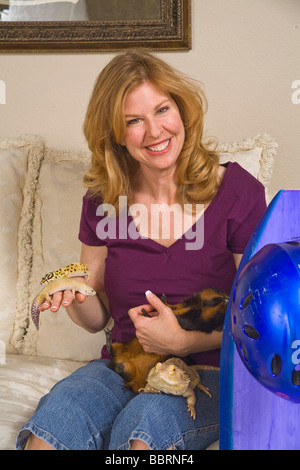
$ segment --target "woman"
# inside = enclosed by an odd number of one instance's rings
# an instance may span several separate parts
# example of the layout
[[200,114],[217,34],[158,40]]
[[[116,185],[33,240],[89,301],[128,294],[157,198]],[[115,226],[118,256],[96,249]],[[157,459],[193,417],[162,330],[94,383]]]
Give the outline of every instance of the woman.
[[[182,330],[170,309],[158,299],[165,292],[170,303],[175,303],[208,286],[229,292],[243,251],[252,232],[265,209],[264,187],[237,164],[219,165],[218,154],[203,143],[203,121],[205,98],[197,84],[156,57],[145,52],[130,51],[115,57],[100,74],[90,100],[83,129],[92,153],[92,164],[84,179],[89,192],[84,196],[79,237],[82,243],[81,260],[89,266],[91,273],[90,284],[99,295],[87,298],[77,293],[74,300],[70,291],[53,295],[52,304],[45,302],[42,308],[56,311],[62,304],[74,322],[93,333],[103,329],[111,315],[114,319],[113,340],[124,343],[136,335],[146,352],[183,357],[198,364],[219,365],[219,359],[222,333],[215,331],[209,334]],[[35,414],[19,433],[17,448],[40,449],[203,449],[218,438],[218,411],[219,371],[201,372],[201,381],[210,389],[212,399],[197,390],[196,419],[192,420],[186,410],[186,400],[171,395],[139,394],[123,390],[123,379],[108,368],[109,354],[104,346],[100,360],[92,362],[57,384],[40,402]],[[140,314],[143,307],[152,315],[150,319]]]

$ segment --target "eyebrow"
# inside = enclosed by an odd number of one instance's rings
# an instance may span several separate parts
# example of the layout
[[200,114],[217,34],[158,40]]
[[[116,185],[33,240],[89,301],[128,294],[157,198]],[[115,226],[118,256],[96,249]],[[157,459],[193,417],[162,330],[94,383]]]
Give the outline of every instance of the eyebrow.
[[[155,111],[161,107],[168,102],[170,102],[170,99],[168,98],[164,100],[156,106],[154,108]],[[125,118],[131,118],[138,117],[141,115],[137,114],[125,114]]]

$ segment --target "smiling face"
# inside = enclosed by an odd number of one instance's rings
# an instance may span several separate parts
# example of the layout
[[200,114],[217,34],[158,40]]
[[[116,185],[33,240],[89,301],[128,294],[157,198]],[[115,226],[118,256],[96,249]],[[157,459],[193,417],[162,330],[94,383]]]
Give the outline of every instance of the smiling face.
[[183,124],[178,107],[173,99],[150,82],[147,81],[130,92],[126,98],[124,105],[124,109],[126,126],[126,131],[122,143],[127,149],[133,158],[139,162],[141,166],[145,166],[149,168],[158,170],[175,169],[177,160],[183,146],[185,137],[185,133]]

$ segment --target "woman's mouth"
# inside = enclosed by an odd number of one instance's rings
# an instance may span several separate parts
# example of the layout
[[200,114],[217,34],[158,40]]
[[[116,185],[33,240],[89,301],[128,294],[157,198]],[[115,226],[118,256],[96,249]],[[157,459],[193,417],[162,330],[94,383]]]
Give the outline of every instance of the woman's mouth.
[[148,149],[153,152],[160,152],[164,150],[169,146],[170,140],[171,139],[166,140],[166,141],[154,146],[147,146],[147,150]]

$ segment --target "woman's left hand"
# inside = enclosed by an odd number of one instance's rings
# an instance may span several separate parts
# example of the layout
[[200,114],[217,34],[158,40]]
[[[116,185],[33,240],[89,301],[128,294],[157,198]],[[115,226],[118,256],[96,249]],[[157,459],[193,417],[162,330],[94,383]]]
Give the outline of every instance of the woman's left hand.
[[[172,310],[163,303],[156,295],[148,290],[145,294],[149,304],[142,305],[129,310],[129,315],[136,329],[136,335],[145,352],[154,353],[162,355],[184,355],[184,342],[186,331],[181,328]],[[152,317],[150,318],[143,315],[142,308]]]

